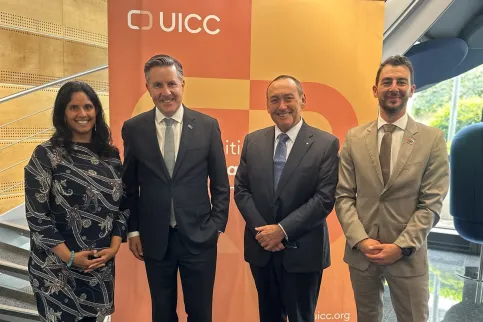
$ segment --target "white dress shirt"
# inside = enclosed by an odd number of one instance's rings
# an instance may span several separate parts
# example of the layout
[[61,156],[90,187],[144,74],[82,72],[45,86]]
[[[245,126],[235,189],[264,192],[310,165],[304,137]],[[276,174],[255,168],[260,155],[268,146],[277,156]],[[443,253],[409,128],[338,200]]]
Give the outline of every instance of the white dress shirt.
[[[184,110],[183,104],[180,107],[171,118],[174,121],[172,125],[173,129],[175,148],[175,162],[176,160],[179,148],[182,130]],[[164,120],[166,117],[156,107],[155,112],[155,120],[156,134],[158,141],[159,147],[162,155],[164,156],[164,139],[166,127]],[[140,235],[138,231],[135,231],[128,233],[127,237],[129,238]]]
[[[391,154],[390,167],[390,174],[392,174],[393,168],[396,163],[398,154],[401,146],[404,133],[408,120],[408,116],[406,112],[402,117],[393,123],[392,124],[396,126],[392,134]],[[378,151],[380,152],[381,143],[385,132],[384,133],[383,125],[388,124],[379,114],[377,127],[378,127],[377,139],[378,141]]]
[[[302,126],[303,122],[302,118],[298,123],[286,132],[285,134],[287,134],[289,138],[286,142],[286,149],[287,151],[286,156],[286,160],[287,160],[292,149],[293,145]],[[280,134],[283,133],[278,127],[279,126],[275,126],[275,132],[274,153],[274,157],[275,155],[276,147],[278,143]],[[278,224],[282,230],[284,234],[286,239],[288,240],[288,237],[284,229],[281,224]]]
[[[286,143],[287,152],[286,155],[286,160],[287,160],[292,148],[296,138],[302,126],[303,122],[302,118],[298,123],[285,133],[286,134],[288,135],[289,139]],[[276,147],[278,143],[280,134],[283,133],[276,125],[275,127],[275,135],[274,150],[274,154],[275,156]]]
[[[176,160],[179,148],[182,130],[184,110],[183,104],[180,107],[171,118],[174,121],[172,125],[174,137],[175,151],[175,162]],[[164,120],[166,118],[156,107],[155,117],[156,133],[161,153],[164,157],[164,139],[166,127]]]

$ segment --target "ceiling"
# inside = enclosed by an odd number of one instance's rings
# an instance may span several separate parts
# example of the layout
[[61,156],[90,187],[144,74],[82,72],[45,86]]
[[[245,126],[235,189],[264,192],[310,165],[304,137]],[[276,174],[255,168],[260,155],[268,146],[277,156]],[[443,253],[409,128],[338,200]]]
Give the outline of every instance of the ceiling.
[[[462,74],[474,68],[483,64],[483,0],[455,0],[440,17],[431,26],[424,34],[406,53],[407,56],[413,64],[415,69],[416,82],[421,90],[430,87],[435,84]],[[426,1],[439,1],[437,0],[423,0]]]
[[445,12],[431,27],[425,34],[425,39],[430,39],[452,37],[459,37],[464,27],[475,18],[483,13],[483,0],[455,0]]

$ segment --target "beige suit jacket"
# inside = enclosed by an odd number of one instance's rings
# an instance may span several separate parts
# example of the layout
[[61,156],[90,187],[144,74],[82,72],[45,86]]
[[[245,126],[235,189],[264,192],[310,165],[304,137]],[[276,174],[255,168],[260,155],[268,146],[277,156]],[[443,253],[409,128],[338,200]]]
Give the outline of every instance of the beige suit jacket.
[[382,243],[393,243],[403,248],[410,247],[416,250],[411,257],[404,257],[387,267],[388,272],[394,276],[402,277],[423,275],[428,271],[427,256],[427,236],[431,228],[438,222],[443,200],[447,194],[449,182],[449,171],[448,156],[444,136],[441,130],[426,126],[409,118],[395,165],[386,187],[384,187],[377,144],[377,121],[372,122],[349,130],[340,155],[339,180],[336,192],[336,212],[347,240],[344,258],[345,262],[356,269],[366,270],[371,263],[356,247],[359,242],[367,238],[377,239]]

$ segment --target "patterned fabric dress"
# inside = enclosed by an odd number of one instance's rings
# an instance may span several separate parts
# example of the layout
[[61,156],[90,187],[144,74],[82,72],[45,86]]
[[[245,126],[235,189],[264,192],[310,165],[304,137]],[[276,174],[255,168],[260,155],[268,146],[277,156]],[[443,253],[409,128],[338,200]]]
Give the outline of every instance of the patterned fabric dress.
[[64,322],[77,321],[84,317],[106,316],[114,311],[114,259],[109,260],[105,266],[88,273],[74,267],[70,268],[50,249],[64,242],[70,250],[77,252],[84,250],[100,250],[110,246],[112,236],[121,236],[124,242],[126,235],[126,227],[128,212],[119,212],[119,206],[122,195],[121,164],[118,153],[109,158],[99,156],[92,151],[92,145],[85,143],[73,143],[71,153],[63,148],[55,148],[49,141],[37,146],[25,170],[25,199],[26,215],[30,230],[31,248],[28,266],[31,284],[33,288],[41,321],[54,322]]

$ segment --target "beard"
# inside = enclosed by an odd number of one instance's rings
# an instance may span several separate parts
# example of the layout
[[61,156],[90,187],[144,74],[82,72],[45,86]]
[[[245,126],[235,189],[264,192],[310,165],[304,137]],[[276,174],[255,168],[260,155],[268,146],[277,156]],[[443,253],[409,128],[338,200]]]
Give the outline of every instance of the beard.
[[[406,93],[399,93],[401,94],[396,96],[394,95],[390,95],[392,94],[388,93],[378,99],[379,101],[379,106],[388,114],[396,114],[406,107],[409,98]],[[395,97],[399,98],[401,100],[400,104],[397,104],[397,105],[389,103],[390,100]]]

